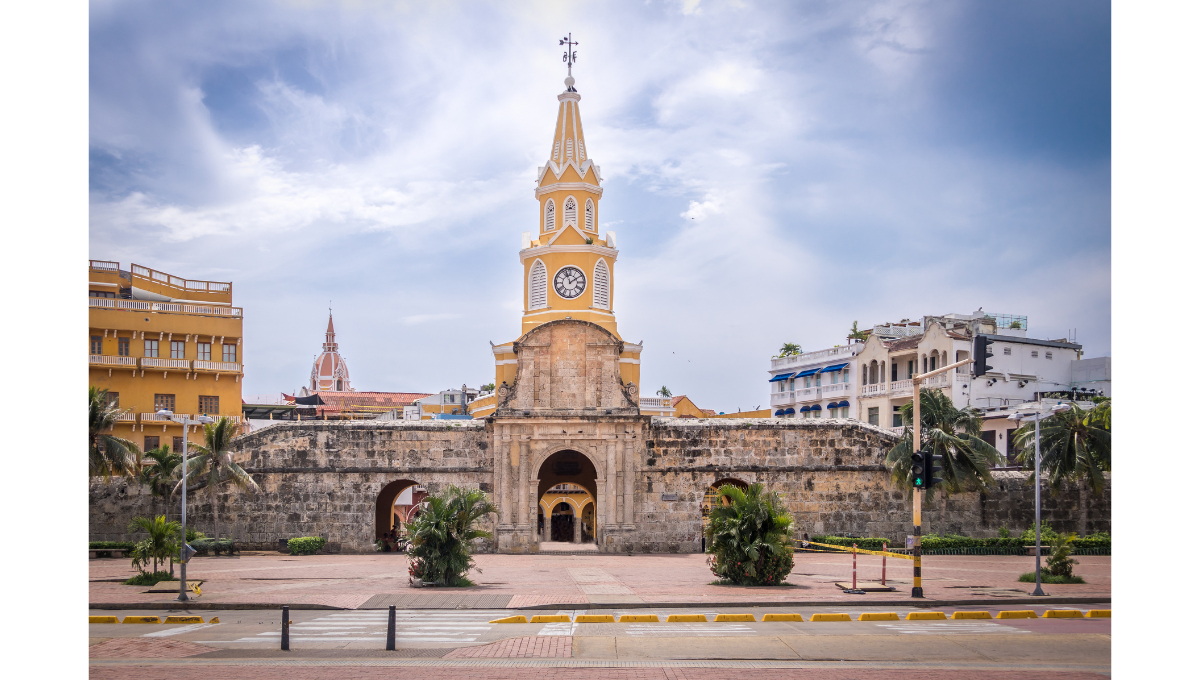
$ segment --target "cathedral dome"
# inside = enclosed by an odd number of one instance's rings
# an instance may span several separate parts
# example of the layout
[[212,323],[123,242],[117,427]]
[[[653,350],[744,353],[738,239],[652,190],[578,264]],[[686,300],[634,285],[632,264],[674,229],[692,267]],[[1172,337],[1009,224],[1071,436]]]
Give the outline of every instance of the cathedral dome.
[[322,353],[315,358],[310,377],[309,389],[314,392],[327,391],[351,391],[348,365],[338,352],[338,345],[336,341],[331,312],[326,333],[326,339],[322,346]]

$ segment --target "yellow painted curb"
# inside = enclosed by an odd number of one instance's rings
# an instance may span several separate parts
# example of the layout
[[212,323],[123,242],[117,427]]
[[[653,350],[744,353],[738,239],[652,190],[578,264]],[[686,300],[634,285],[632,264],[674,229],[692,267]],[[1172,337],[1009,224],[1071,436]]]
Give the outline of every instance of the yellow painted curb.
[[756,620],[753,614],[745,613],[747,614],[718,614],[714,620],[716,622],[755,622]]
[[211,624],[219,623],[219,617],[212,617],[209,621],[210,625]]
[[114,616],[89,616],[89,623],[96,623],[100,624],[105,623],[119,623],[118,617]]
[[121,623],[128,624],[157,624],[162,622],[158,616],[126,616]]
[[658,616],[653,614],[649,615],[631,615],[627,614],[621,616],[618,622],[623,623],[635,623],[656,622],[660,622]]
[[530,623],[548,623],[571,622],[570,616],[566,615],[535,615],[530,618]]
[[488,623],[527,623],[529,622],[524,615],[516,615],[490,621]]
[[1089,610],[1084,616],[1088,618],[1111,618],[1111,610]]
[[775,621],[785,621],[802,622],[805,620],[801,614],[790,614],[768,613],[763,615],[762,622]]
[[811,616],[810,621],[815,622],[851,621],[852,620],[849,614],[843,613],[816,613]]
[[1046,610],[1043,615],[1043,618],[1083,618],[1083,613],[1079,610]]
[[1035,612],[1031,610],[1009,610],[998,612],[997,619],[1015,619],[1038,618]]
[[162,622],[169,624],[191,624],[204,623],[202,617],[198,616],[169,616]]
[[944,612],[936,611],[930,611],[926,612],[911,612],[906,615],[905,620],[946,620],[947,618]]
[[578,615],[575,619],[575,623],[614,623],[615,619],[613,615]]
[[667,623],[678,622],[706,622],[708,621],[705,615],[701,614],[683,614],[681,615],[669,615],[667,619]]
[[860,614],[858,621],[887,621],[900,620],[898,614],[893,612],[877,612],[869,613],[865,612]]
[[989,611],[957,611],[952,614],[951,619],[959,620],[962,619],[991,619],[993,618]]

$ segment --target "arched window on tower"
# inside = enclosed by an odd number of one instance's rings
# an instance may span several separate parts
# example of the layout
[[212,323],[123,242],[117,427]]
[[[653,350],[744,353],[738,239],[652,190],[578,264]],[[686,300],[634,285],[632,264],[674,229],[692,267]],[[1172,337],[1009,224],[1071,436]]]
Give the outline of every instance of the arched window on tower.
[[584,216],[585,230],[595,232],[595,211],[593,202],[590,198],[585,201]]
[[605,260],[601,258],[597,262],[594,269],[593,278],[593,307],[608,310],[610,301],[609,294],[609,271]]
[[529,304],[528,306],[530,310],[546,308],[547,304],[547,278],[546,267],[540,259],[535,261],[530,270],[529,279]]
[[341,379],[338,379],[336,385],[336,390],[338,391],[342,391],[343,384]]
[[573,160],[573,141],[570,137],[566,141],[566,159],[569,163],[569,161]]
[[567,197],[564,202],[564,225],[570,224],[577,226],[577,205],[575,199],[572,197]]
[[553,199],[547,199],[545,206],[544,221],[544,231],[553,231],[555,226],[555,211]]

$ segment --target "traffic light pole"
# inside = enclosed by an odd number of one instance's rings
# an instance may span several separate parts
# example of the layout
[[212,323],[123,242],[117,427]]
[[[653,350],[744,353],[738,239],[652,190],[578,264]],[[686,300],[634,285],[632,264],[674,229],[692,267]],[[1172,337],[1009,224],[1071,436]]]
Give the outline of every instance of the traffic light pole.
[[[914,543],[913,550],[914,565],[912,594],[912,598],[923,598],[921,563],[921,507],[923,498],[923,489],[914,485],[913,526]],[[913,452],[921,451],[920,383],[927,378],[943,373],[967,364],[972,363],[973,359],[968,359],[916,376],[912,379],[913,389]]]

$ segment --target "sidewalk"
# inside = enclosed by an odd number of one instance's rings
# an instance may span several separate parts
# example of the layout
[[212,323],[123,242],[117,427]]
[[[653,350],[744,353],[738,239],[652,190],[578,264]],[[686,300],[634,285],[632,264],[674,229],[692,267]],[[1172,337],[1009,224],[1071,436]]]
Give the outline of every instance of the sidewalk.
[[[852,561],[849,554],[796,553],[794,570],[783,587],[716,586],[703,555],[476,555],[476,564],[482,571],[469,576],[478,585],[468,588],[411,588],[408,582],[406,557],[395,554],[294,556],[256,553],[236,558],[214,557],[195,558],[188,567],[188,580],[203,580],[199,607],[226,608],[283,605],[326,608],[379,608],[394,604],[399,608],[500,608],[555,607],[582,608],[700,605],[858,604],[877,603],[911,604],[912,561],[888,560],[888,583],[898,590],[846,596],[833,582],[850,582]],[[977,601],[999,604],[1028,598],[1034,584],[1016,582],[1020,573],[1033,571],[1033,558],[1020,556],[928,556],[923,559],[925,601],[930,604]],[[114,581],[135,575],[128,559],[99,559],[89,561],[91,606],[168,604],[174,601],[174,594],[146,593],[146,586],[126,586]],[[1087,584],[1042,586],[1052,598],[1085,598],[1095,602],[1111,598],[1111,556],[1079,556],[1075,571]],[[859,555],[858,572],[859,582],[880,580],[881,558]]]

